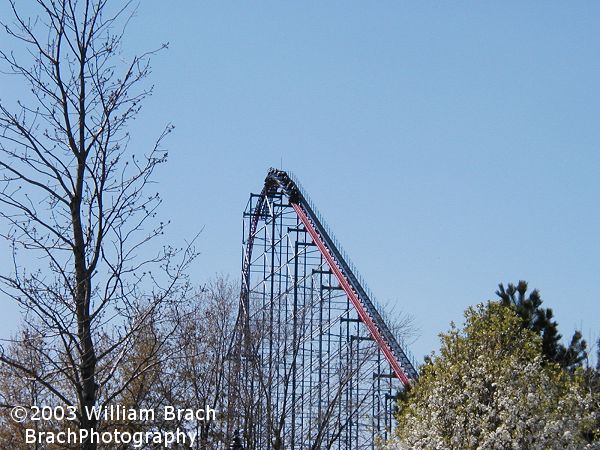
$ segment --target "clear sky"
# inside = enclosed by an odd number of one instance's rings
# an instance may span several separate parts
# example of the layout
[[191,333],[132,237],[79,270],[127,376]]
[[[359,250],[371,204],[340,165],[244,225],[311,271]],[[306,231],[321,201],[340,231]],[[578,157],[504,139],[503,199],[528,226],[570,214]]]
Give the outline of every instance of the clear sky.
[[[217,2],[144,0],[124,42],[129,51],[155,48],[168,40],[170,48],[153,59],[155,92],[132,129],[132,145],[142,151],[167,121],[177,125],[167,142],[171,160],[156,177],[165,201],[161,213],[172,220],[171,235],[176,240],[203,230],[197,245],[202,253],[191,272],[198,284],[219,272],[237,277],[240,269],[241,215],[250,191],[259,192],[269,166],[281,166],[296,173],[379,299],[414,316],[421,333],[411,350],[419,357],[438,348],[437,333],[447,330],[450,321],[460,322],[465,307],[493,297],[497,284],[525,280],[540,290],[546,306],[552,307],[564,336],[579,327],[587,339],[595,340],[600,334],[600,202],[600,43],[598,2],[376,2],[338,1]],[[0,319],[5,336],[16,327],[16,310],[2,298],[4,313]],[[17,80],[1,75],[0,96],[18,89]],[[2,5],[0,15],[6,17],[7,7]]]

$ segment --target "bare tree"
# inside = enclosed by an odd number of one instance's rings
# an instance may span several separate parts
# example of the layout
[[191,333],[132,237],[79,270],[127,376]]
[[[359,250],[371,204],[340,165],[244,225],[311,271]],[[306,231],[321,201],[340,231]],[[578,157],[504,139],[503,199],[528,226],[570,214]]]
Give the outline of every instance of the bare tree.
[[176,304],[147,325],[144,333],[138,335],[132,343],[132,347],[118,369],[117,378],[128,379],[133,372],[138,374],[134,383],[129,383],[116,400],[118,404],[136,409],[145,408],[158,410],[167,405],[185,409],[212,408],[217,411],[216,420],[163,420],[159,417],[152,423],[125,423],[117,424],[120,430],[142,431],[159,429],[167,431],[177,428],[196,434],[195,449],[212,449],[223,448],[227,443],[223,417],[226,401],[226,366],[229,345],[233,331],[238,300],[236,283],[232,283],[227,277],[217,276],[200,289],[186,304]]
[[[0,365],[0,405],[4,406],[21,405],[52,405],[51,400],[47,396],[47,391],[41,389],[34,379],[27,377],[23,377],[20,371],[8,365]],[[18,338],[7,346],[7,351],[13,359],[17,360],[38,373],[46,372],[49,368],[44,366],[44,362],[40,358],[37,349],[44,345],[43,340],[29,329],[19,331]],[[25,434],[26,424],[13,421],[7,408],[1,408],[0,413],[0,448],[29,449],[30,445],[25,445]],[[38,431],[47,430],[51,424],[47,422],[36,422],[28,426]],[[38,450],[44,447],[40,445],[35,445],[31,448]]]
[[[17,1],[9,0],[14,19],[1,25],[14,44],[14,50],[0,49],[0,60],[9,74],[19,78],[30,91],[14,104],[0,100],[0,216],[3,236],[13,248],[13,269],[0,275],[3,292],[18,302],[29,325],[44,339],[36,357],[47,370],[41,371],[0,348],[0,362],[35,382],[58,402],[78,406],[80,427],[90,429],[100,425],[83,413],[88,408],[116,397],[126,386],[113,380],[130,342],[167,300],[179,299],[188,289],[183,270],[196,254],[190,246],[180,249],[164,246],[154,252],[148,244],[163,233],[165,224],[156,220],[156,211],[161,202],[159,195],[148,190],[155,169],[168,158],[161,145],[172,126],[166,126],[151,149],[131,152],[128,126],[153,88],[144,82],[150,71],[149,59],[155,52],[144,53],[124,63],[121,48],[125,27],[133,12],[130,2],[109,4],[108,0],[36,0],[38,16],[31,19],[19,11]],[[133,383],[135,373],[122,383]],[[88,442],[82,448],[95,448]]]
[[169,390],[165,390],[167,403],[178,405],[183,408],[211,407],[216,409],[219,415],[215,421],[210,420],[188,423],[187,427],[194,427],[190,430],[197,433],[196,449],[209,449],[222,447],[227,443],[225,429],[226,381],[226,370],[229,346],[233,332],[238,303],[238,284],[230,281],[227,277],[217,276],[203,287],[192,302],[180,309],[172,316],[179,325],[175,327],[174,337],[171,341],[170,360],[165,380],[172,380]]

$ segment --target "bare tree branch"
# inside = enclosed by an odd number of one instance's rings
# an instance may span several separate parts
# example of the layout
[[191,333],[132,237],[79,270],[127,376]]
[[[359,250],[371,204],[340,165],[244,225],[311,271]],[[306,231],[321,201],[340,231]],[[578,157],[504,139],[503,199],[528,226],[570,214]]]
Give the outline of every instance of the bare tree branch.
[[[158,362],[154,359],[164,343],[161,339],[148,357],[134,366],[129,377],[116,376],[127,350],[158,316],[167,303],[184,299],[190,289],[184,272],[196,255],[192,243],[182,248],[163,246],[158,252],[150,247],[163,234],[167,221],[156,220],[161,196],[147,192],[157,168],[168,160],[162,145],[172,126],[167,125],[152,147],[135,155],[130,152],[128,125],[138,114],[144,100],[152,94],[152,86],[147,84],[151,57],[166,46],[135,56],[127,63],[121,62],[119,54],[127,26],[136,9],[130,1],[114,5],[107,0],[35,0],[40,15],[32,19],[22,14],[16,1],[10,0],[14,23],[0,23],[17,50],[0,49],[0,60],[5,76],[18,77],[30,91],[13,106],[0,99],[0,235],[9,241],[13,250],[13,267],[0,275],[0,291],[13,298],[24,310],[27,324],[45,344],[20,354],[30,356],[48,371],[41,375],[20,359],[1,354],[0,363],[40,384],[36,390],[79,408],[81,428],[94,428],[103,425],[81,413],[93,405],[104,404],[121,395],[136,378],[146,376]],[[81,448],[96,448],[91,442]]]

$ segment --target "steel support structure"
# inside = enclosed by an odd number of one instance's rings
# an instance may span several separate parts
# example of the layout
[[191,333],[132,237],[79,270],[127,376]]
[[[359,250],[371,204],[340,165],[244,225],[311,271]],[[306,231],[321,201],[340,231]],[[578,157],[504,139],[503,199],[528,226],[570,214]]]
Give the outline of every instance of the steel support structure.
[[377,436],[385,438],[391,427],[395,395],[417,376],[415,366],[364,283],[299,183],[291,174],[271,168],[261,194],[252,194],[244,212],[242,278],[239,313],[230,352],[229,403],[230,430],[242,430],[244,446],[247,450],[310,449],[373,449]]

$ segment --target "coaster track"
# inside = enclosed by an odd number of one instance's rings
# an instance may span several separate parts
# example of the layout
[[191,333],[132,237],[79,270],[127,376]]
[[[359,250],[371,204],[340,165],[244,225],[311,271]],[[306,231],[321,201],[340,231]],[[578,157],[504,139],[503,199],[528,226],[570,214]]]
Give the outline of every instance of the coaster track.
[[377,435],[384,438],[393,424],[392,413],[397,392],[405,388],[419,376],[405,346],[394,332],[364,281],[296,178],[289,172],[270,169],[260,194],[251,194],[245,215],[240,306],[230,353],[231,358],[229,415],[238,417],[234,426],[244,430],[244,449],[373,449]]

